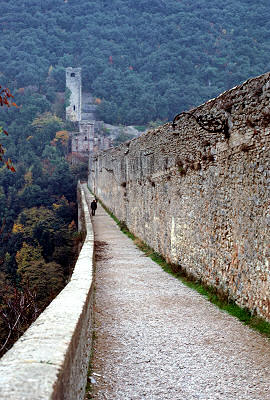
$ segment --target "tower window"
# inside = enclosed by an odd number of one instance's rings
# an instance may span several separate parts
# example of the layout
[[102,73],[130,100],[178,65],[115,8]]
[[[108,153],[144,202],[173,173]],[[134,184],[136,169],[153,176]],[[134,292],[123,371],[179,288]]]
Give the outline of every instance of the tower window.
[[75,77],[75,73],[71,73],[71,77]]
[[85,136],[85,142],[87,140],[87,136]]
[[74,112],[76,108],[74,104],[73,108]]

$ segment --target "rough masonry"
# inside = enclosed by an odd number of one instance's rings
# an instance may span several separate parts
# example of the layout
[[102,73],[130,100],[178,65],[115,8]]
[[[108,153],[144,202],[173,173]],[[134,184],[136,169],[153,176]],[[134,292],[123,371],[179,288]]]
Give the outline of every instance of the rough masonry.
[[81,68],[77,68],[67,67],[66,70],[66,86],[70,92],[70,103],[66,109],[66,118],[74,122],[77,121],[81,121],[82,95],[81,72]]
[[175,118],[174,124],[168,123],[120,146],[91,157],[89,169],[89,185],[96,194],[119,219],[125,222],[130,230],[173,264],[177,265],[187,273],[224,292],[241,306],[249,309],[270,321],[270,275],[269,271],[270,253],[269,233],[270,223],[270,72],[261,76],[251,79],[196,108]]

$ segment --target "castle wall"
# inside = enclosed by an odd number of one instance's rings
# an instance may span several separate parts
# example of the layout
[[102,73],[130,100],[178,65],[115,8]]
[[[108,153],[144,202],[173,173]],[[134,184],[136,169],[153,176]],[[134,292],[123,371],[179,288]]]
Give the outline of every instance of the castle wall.
[[191,111],[193,115],[183,114],[176,119],[175,128],[169,123],[120,146],[92,156],[90,163],[89,185],[106,206],[121,220],[125,222],[130,230],[170,262],[179,266],[189,274],[226,293],[240,305],[249,308],[270,321],[270,244],[269,240],[270,214],[270,74],[266,73],[230,90]]
[[71,137],[72,143],[72,152],[75,153],[79,153],[82,155],[88,156],[89,152],[93,151],[94,141],[94,124],[91,122],[85,121],[81,121],[79,124],[79,132],[74,132]]
[[106,149],[111,146],[110,139],[104,137],[103,134],[98,133],[100,126],[104,122],[100,121],[95,121],[95,112],[97,107],[94,103],[94,99],[90,93],[82,93],[81,68],[76,68],[68,67],[66,70],[66,86],[70,91],[69,105],[66,109],[66,119],[75,122],[79,122],[79,132],[70,132],[71,145],[72,161],[73,164],[88,159],[89,153],[98,151],[101,149]]
[[49,400],[80,400],[84,399],[92,340],[93,322],[92,318],[93,310],[93,262],[94,240],[91,222],[87,204],[90,197],[88,189],[83,184],[80,188],[81,203],[79,209],[79,215],[83,217],[79,224],[87,233],[83,246],[81,250],[70,281],[67,285],[23,335],[0,360],[0,399],[11,400],[32,400],[36,399]]

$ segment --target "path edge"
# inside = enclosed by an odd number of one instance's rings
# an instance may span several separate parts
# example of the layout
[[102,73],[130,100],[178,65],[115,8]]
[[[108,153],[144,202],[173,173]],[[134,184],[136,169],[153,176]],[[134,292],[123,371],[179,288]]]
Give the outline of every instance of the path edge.
[[84,216],[86,237],[69,283],[14,345],[0,360],[0,398],[7,400],[69,400],[73,399],[80,400],[84,397],[89,359],[92,348],[93,308],[94,236],[85,194],[85,185],[79,185],[79,190],[81,194],[82,209]]

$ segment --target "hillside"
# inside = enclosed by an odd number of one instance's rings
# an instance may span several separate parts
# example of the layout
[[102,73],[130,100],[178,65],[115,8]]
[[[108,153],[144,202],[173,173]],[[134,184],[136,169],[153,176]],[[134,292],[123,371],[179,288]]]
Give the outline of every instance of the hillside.
[[[68,127],[60,117],[55,115],[55,107],[42,96],[28,89],[17,92],[16,97],[17,107],[0,107],[0,126],[8,129],[8,136],[1,135],[1,143],[7,150],[3,158],[11,158],[16,172],[7,169],[1,160],[0,165],[0,357],[10,347],[37,316],[50,302],[66,284],[75,262],[80,238],[76,231],[77,210],[76,203],[76,188],[79,166],[70,166],[66,159],[68,148],[68,135],[66,130]],[[58,110],[63,109],[63,104],[59,103]],[[85,164],[82,168],[87,171]]]
[[53,98],[55,90],[63,92],[65,80],[64,68],[68,66],[81,66],[83,70],[83,86],[102,101],[99,107],[99,117],[107,123],[118,124],[142,124],[156,119],[171,120],[176,113],[199,104],[250,77],[261,74],[269,69],[270,31],[269,15],[270,4],[262,0],[255,2],[248,0],[225,0],[221,2],[217,0],[136,0],[94,0],[90,2],[85,0],[76,1],[72,0],[31,0],[14,1],[8,0],[1,5],[0,30],[1,34],[0,55],[1,82],[12,89],[34,85],[49,98]]

